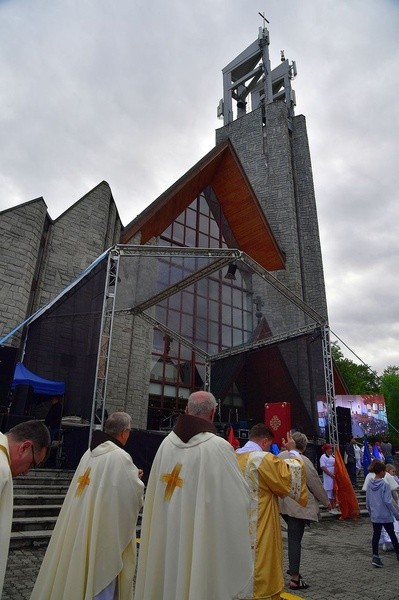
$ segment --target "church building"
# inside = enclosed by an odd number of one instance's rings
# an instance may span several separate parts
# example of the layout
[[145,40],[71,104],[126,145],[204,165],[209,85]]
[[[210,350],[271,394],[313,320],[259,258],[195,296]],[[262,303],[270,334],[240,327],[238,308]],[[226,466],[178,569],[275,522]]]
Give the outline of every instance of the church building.
[[280,64],[272,70],[269,58],[269,31],[263,26],[256,40],[223,69],[223,96],[217,111],[224,124],[216,132],[216,146],[130,223],[123,228],[109,184],[103,181],[53,222],[42,198],[0,212],[0,273],[3,283],[0,293],[0,358],[3,366],[0,379],[0,404],[4,404],[15,362],[21,359],[27,368],[41,376],[66,382],[64,413],[90,419],[93,400],[100,386],[107,410],[123,409],[132,415],[134,427],[153,430],[171,428],[191,392],[209,386],[218,401],[218,421],[238,424],[243,431],[264,418],[265,405],[289,403],[293,426],[300,427],[310,436],[318,437],[317,398],[326,395],[326,367],[321,330],[328,319],[315,196],[305,116],[295,114],[295,95],[292,85],[297,66],[282,55]]

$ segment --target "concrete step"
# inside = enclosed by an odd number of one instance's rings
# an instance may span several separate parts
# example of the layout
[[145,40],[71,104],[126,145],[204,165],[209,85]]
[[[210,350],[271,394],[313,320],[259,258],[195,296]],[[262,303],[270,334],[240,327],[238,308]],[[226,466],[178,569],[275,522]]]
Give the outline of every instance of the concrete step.
[[71,478],[66,476],[62,477],[49,476],[47,477],[38,477],[40,476],[32,477],[24,476],[22,477],[18,477],[14,479],[14,485],[22,485],[27,487],[44,486],[50,486],[54,485],[59,486],[69,486]]
[[14,494],[19,495],[32,495],[51,494],[65,495],[69,487],[69,484],[61,485],[56,484],[46,485],[24,485],[18,482],[19,483],[14,483]]
[[50,539],[53,530],[47,530],[41,531],[37,530],[35,531],[23,531],[11,532],[10,545],[10,549],[16,549],[33,546],[47,545]]
[[[356,488],[355,491],[356,497],[358,501],[360,512],[360,516],[368,516],[369,514],[366,508],[366,492],[362,491],[361,488]],[[324,506],[320,505],[320,519],[336,519],[340,517],[341,513],[338,506],[337,508],[338,514],[331,514]]]
[[47,544],[53,530],[71,480],[75,471],[70,471],[51,469],[37,469],[31,471],[26,475],[18,477],[14,480],[14,508],[11,539],[10,544],[13,549],[17,548],[35,545]]
[[44,505],[34,504],[26,505],[22,504],[14,506],[13,514],[13,518],[16,519],[27,517],[32,517],[39,518],[44,515],[53,517],[54,516],[58,516],[61,508],[61,504],[50,504]]
[[36,469],[31,469],[27,474],[18,476],[15,480],[31,480],[44,479],[48,480],[57,479],[64,479],[69,480],[73,478],[74,472],[73,470],[50,469],[38,468]]
[[14,507],[21,505],[48,505],[57,504],[62,505],[63,501],[65,497],[65,494],[42,494],[14,494]]
[[[333,519],[337,519],[341,516],[341,512],[337,508],[337,514],[332,514],[328,511],[325,509],[322,511],[320,511],[320,520]],[[369,516],[369,514],[365,507],[363,508],[359,506],[360,511],[359,516],[361,517],[365,517]]]
[[[10,541],[10,549],[17,549],[27,547],[31,547],[46,546],[50,539],[53,529],[46,529],[40,530],[38,529],[36,530],[12,531]],[[140,537],[140,527],[138,526],[136,530],[137,539]]]
[[40,530],[38,531],[49,530],[53,530],[58,516],[41,516],[39,517],[19,517],[13,518],[12,525],[12,531],[16,532],[19,531],[23,531],[25,532],[30,531],[34,532]]

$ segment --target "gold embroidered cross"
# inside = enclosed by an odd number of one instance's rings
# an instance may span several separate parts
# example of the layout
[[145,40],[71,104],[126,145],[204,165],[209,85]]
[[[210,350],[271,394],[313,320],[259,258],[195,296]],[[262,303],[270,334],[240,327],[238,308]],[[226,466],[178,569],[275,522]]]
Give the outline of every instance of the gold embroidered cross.
[[76,491],[75,496],[81,496],[84,490],[84,488],[90,484],[90,479],[89,475],[90,475],[91,468],[87,468],[84,474],[78,478],[78,482],[79,484]]
[[162,481],[167,484],[164,495],[164,500],[169,501],[173,494],[176,487],[183,487],[183,479],[178,476],[180,472],[182,467],[182,463],[177,463],[169,474],[164,474],[160,477]]

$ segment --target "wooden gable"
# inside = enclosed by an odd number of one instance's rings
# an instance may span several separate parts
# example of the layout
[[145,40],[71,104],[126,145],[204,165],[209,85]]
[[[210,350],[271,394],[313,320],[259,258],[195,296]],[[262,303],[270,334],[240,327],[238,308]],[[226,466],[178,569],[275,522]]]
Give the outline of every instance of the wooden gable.
[[139,231],[141,236],[140,244],[146,244],[153,238],[160,235],[192,202],[207,186],[211,186],[221,206],[227,221],[240,250],[245,252],[267,270],[271,271],[284,269],[284,256],[278,245],[257,198],[230,142],[228,140],[217,146],[130,223],[122,232],[121,243],[128,244]]

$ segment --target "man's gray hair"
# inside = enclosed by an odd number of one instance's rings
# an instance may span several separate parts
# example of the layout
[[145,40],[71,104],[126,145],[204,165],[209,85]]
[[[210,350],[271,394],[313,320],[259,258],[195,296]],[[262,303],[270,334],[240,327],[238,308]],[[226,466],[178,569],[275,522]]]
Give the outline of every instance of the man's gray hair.
[[187,407],[187,411],[189,415],[199,416],[206,415],[210,413],[215,410],[217,405],[215,397],[210,392],[204,391],[199,391],[191,394],[188,399]]
[[292,435],[292,439],[294,440],[296,445],[296,449],[302,452],[305,450],[308,442],[308,439],[306,435],[300,432],[294,432]]
[[113,412],[108,418],[105,423],[104,430],[107,434],[114,438],[122,432],[132,428],[132,421],[130,415],[124,412]]
[[36,452],[40,452],[44,448],[49,448],[51,443],[49,431],[43,422],[36,420],[29,420],[15,426],[8,431],[6,435],[11,437],[16,442],[31,441]]

